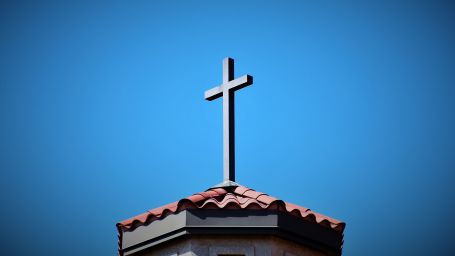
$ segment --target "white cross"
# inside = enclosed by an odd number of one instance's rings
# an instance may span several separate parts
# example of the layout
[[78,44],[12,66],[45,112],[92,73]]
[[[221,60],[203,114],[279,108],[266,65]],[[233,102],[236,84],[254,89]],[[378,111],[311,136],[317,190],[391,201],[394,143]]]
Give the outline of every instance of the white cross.
[[228,57],[223,60],[223,84],[215,87],[205,92],[205,99],[211,101],[220,97],[223,97],[223,147],[224,160],[223,158],[224,181],[230,181],[235,182],[235,142],[234,97],[234,92],[252,84],[253,82],[253,77],[249,75],[244,75],[234,80],[234,60]]

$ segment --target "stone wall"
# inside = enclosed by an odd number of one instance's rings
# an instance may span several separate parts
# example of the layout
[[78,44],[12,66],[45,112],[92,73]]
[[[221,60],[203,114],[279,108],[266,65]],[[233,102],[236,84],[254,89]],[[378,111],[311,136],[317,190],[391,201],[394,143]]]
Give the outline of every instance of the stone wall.
[[136,255],[145,256],[221,256],[219,255],[246,256],[324,256],[325,254],[319,251],[279,238],[272,236],[221,236],[194,236],[190,238],[183,238],[168,242],[156,247],[151,248]]

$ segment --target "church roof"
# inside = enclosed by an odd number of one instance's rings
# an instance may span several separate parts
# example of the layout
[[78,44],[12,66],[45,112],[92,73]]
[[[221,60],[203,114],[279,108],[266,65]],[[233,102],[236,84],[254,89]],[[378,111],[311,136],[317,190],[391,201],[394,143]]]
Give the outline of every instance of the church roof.
[[232,186],[228,187],[223,187],[211,188],[203,192],[197,193],[173,203],[150,210],[144,213],[123,221],[116,224],[120,231],[131,231],[140,226],[147,225],[156,220],[162,219],[172,214],[175,214],[188,209],[233,209],[264,210],[275,210],[288,213],[297,217],[335,231],[340,234],[344,232],[345,223],[321,214],[315,212],[307,208],[283,201],[268,195],[243,186]]

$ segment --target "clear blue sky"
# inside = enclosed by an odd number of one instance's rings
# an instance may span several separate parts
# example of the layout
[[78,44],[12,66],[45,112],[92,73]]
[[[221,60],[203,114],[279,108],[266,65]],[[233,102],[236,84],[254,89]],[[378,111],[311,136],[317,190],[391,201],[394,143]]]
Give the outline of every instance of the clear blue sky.
[[241,1],[81,1],[76,2],[62,1],[1,1],[0,6],[0,186],[2,255],[114,255],[117,249],[116,222],[206,189],[222,180],[222,106],[220,100],[208,102],[203,99],[203,91],[221,83],[221,60],[228,55],[236,60],[236,76],[247,73],[254,76],[254,84],[236,93],[237,179],[241,184],[347,222],[344,255],[454,255],[455,176],[455,4],[450,1],[264,1],[251,2]]

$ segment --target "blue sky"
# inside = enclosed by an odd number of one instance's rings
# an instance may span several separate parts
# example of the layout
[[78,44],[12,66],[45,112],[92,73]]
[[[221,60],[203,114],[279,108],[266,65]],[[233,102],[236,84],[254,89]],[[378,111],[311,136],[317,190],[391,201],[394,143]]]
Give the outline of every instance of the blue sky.
[[222,181],[222,106],[220,100],[206,102],[202,93],[222,81],[221,60],[228,55],[236,60],[236,77],[247,73],[254,76],[254,84],[236,93],[236,129],[237,181],[241,184],[290,202],[298,204],[346,222],[344,255],[455,255],[453,240],[455,208],[454,174],[455,168],[455,5],[449,1],[189,1],[29,1],[1,1],[0,6],[0,194],[2,228],[2,252],[12,255],[112,255],[116,253],[116,222],[206,189]]

